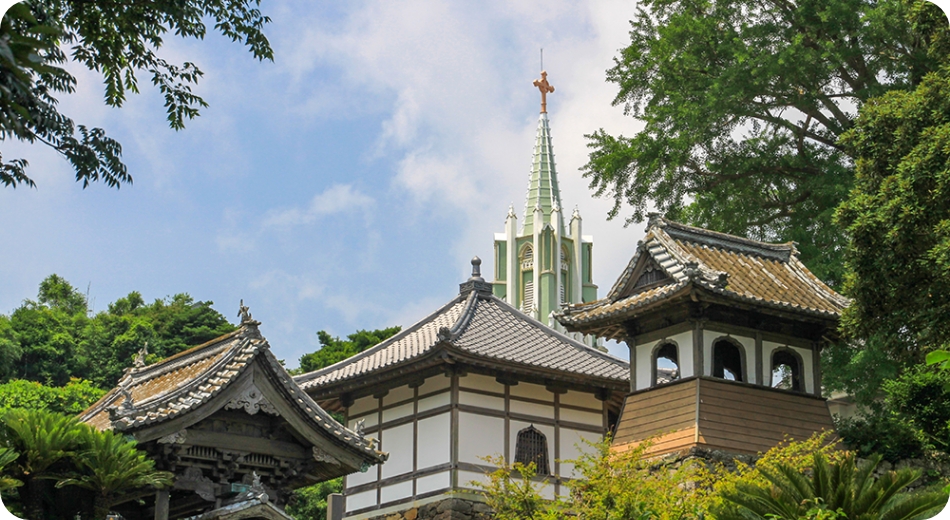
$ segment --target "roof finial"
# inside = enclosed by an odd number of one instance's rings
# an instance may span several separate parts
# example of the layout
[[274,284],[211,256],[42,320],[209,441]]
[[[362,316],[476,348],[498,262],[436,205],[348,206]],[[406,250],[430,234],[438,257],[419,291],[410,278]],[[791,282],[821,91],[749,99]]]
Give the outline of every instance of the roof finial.
[[514,207],[512,202],[509,207],[508,218],[517,218],[515,212]]
[[249,307],[245,306],[241,298],[238,316],[241,318],[241,325],[248,322],[253,321],[251,314],[249,311]]
[[541,80],[534,80],[533,85],[539,88],[541,95],[541,113],[547,114],[546,105],[546,97],[547,93],[553,93],[556,89],[551,85],[550,85],[547,79],[547,71],[541,70]]
[[482,262],[478,256],[476,256],[471,260],[472,268],[472,275],[470,280],[475,281],[479,281],[483,282],[484,278],[481,277],[480,270],[480,266]]

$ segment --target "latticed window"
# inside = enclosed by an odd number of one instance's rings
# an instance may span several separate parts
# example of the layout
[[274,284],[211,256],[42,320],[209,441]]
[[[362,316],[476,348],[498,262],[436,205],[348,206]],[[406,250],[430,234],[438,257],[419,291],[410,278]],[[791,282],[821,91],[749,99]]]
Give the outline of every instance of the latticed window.
[[534,426],[530,426],[518,432],[517,437],[515,456],[514,461],[527,465],[533,462],[536,466],[536,471],[538,475],[550,475],[548,452],[546,437],[538,430]]
[[669,278],[657,265],[648,265],[643,271],[641,275],[634,285],[634,289],[638,289],[642,287],[665,281]]

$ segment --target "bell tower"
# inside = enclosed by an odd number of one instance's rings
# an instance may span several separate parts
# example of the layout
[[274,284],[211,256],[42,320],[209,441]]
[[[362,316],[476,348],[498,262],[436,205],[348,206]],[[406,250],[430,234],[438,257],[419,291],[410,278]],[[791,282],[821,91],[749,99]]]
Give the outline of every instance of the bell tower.
[[[541,94],[541,108],[529,177],[522,223],[520,229],[513,205],[509,208],[504,233],[495,233],[495,267],[494,294],[528,315],[564,333],[562,326],[552,318],[552,314],[567,304],[589,302],[597,299],[597,288],[592,279],[592,237],[582,235],[582,220],[577,208],[572,212],[569,224],[565,226],[547,109],[547,94],[554,92],[554,87],[548,83],[546,71],[541,71],[541,79],[533,81]],[[593,337],[586,342],[593,345]]]

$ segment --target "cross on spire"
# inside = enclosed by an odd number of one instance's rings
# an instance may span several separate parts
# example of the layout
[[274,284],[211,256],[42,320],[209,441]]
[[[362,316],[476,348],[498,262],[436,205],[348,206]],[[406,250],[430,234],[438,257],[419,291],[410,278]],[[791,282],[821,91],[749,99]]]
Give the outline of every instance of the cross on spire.
[[533,85],[539,88],[541,95],[541,113],[547,113],[546,106],[546,94],[555,92],[555,88],[548,83],[546,71],[541,71],[541,80],[534,80]]

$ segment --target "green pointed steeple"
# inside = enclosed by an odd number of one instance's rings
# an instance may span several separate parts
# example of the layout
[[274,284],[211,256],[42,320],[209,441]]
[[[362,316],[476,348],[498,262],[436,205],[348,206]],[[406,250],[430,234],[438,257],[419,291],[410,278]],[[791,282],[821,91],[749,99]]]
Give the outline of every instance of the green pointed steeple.
[[[564,234],[564,225],[560,213],[562,207],[559,190],[551,135],[547,113],[542,111],[539,120],[525,204],[524,221],[522,234],[532,234],[534,230],[534,215],[536,207],[540,207],[543,221],[540,225],[548,224],[557,225],[558,234]],[[559,211],[558,218],[559,222],[551,223],[552,212],[556,207]]]

